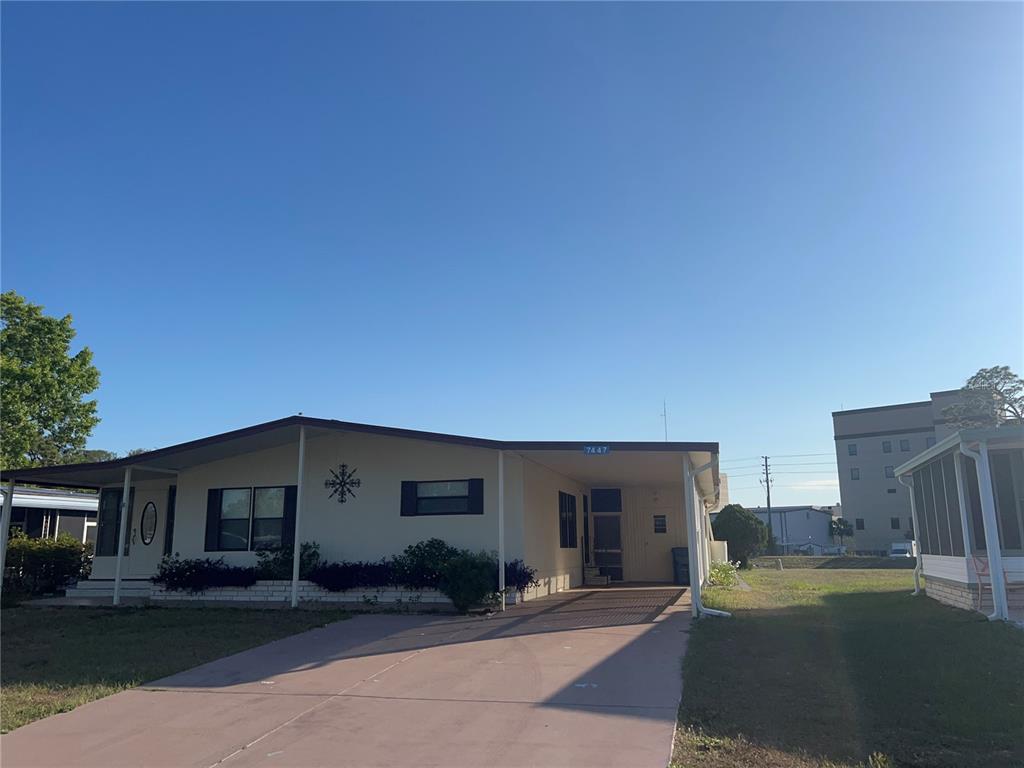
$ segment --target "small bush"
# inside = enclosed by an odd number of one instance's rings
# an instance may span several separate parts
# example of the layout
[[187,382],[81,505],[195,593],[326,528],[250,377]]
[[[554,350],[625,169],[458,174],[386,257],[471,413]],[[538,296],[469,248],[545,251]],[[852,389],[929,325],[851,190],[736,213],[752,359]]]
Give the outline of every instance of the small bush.
[[[536,569],[528,566],[520,559],[505,563],[505,578],[506,590],[513,589],[517,592],[521,593],[528,589],[540,585],[536,578]],[[497,585],[495,585],[495,591],[497,591]]]
[[739,563],[727,562],[714,562],[709,569],[708,583],[713,586],[735,586],[738,582],[738,575]]
[[177,553],[173,556],[166,556],[162,559],[154,576],[150,579],[152,583],[162,585],[167,591],[187,591],[193,594],[199,594],[211,588],[222,587],[251,587],[257,580],[256,568],[230,566],[223,562],[223,557],[217,560],[205,559],[181,559]]
[[384,588],[396,585],[397,579],[393,561],[382,560],[376,563],[358,562],[347,562],[320,564],[309,573],[309,580],[329,591],[338,592],[359,588]]
[[433,538],[407,547],[402,554],[395,557],[392,562],[398,584],[411,589],[438,589],[441,582],[442,573],[447,563],[459,554],[459,550],[440,539]]
[[445,565],[442,571],[439,587],[440,591],[448,597],[459,612],[464,613],[473,607],[492,602],[496,597],[496,582],[497,560],[487,552],[473,553],[467,550],[457,552]]
[[[258,579],[269,580],[291,579],[293,575],[293,549],[289,547],[274,547],[256,551],[257,561],[256,570]],[[320,565],[321,561],[319,550],[319,544],[315,542],[302,542],[300,549],[300,578],[305,579]]]
[[6,591],[32,595],[48,594],[64,589],[72,582],[89,577],[91,570],[92,545],[82,542],[67,534],[59,534],[56,539],[28,538],[23,531],[15,529],[11,532],[6,558],[4,587]]

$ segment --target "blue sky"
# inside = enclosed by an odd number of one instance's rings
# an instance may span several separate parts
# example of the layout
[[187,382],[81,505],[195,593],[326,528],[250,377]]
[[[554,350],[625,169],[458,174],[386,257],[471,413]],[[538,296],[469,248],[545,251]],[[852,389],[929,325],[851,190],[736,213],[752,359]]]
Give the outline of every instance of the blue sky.
[[[1022,366],[1022,6],[1018,4],[378,4],[5,4],[2,9],[3,283],[56,314],[71,313],[101,372],[100,415],[90,446],[117,450],[164,445],[295,413],[508,439],[662,439],[662,398],[667,398],[671,440],[719,440],[736,499],[751,505],[763,500],[747,456],[809,454],[808,462],[834,459],[830,411],[925,398],[930,391],[955,387],[982,365]],[[827,464],[776,477],[775,503],[838,501],[836,477]]]

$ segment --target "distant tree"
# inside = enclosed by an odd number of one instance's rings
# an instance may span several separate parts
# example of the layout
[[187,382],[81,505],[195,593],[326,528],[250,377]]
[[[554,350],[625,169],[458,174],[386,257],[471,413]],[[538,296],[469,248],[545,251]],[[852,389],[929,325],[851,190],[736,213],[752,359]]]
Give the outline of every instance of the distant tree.
[[842,518],[835,518],[831,520],[830,529],[830,534],[832,538],[839,537],[840,541],[840,546],[843,546],[845,537],[852,537],[854,534],[854,528],[849,522]]
[[86,346],[72,356],[70,348],[75,333],[70,315],[60,318],[45,316],[41,306],[29,303],[13,290],[0,295],[0,427],[3,435],[0,457],[3,468],[62,463],[67,457],[85,449],[86,440],[98,421],[96,400],[84,398],[99,386],[99,372],[92,363],[92,353]]
[[109,461],[117,459],[118,455],[114,452],[101,449],[86,449],[72,454],[67,455],[68,463],[88,463]]
[[739,561],[742,567],[748,567],[749,559],[764,550],[769,540],[768,528],[754,514],[737,504],[729,504],[720,511],[712,525],[715,539],[727,541],[729,556]]
[[144,453],[146,453],[154,449],[144,448],[135,448],[128,451],[125,455],[125,457],[130,457],[138,455]]
[[967,380],[960,390],[961,402],[943,408],[942,415],[958,428],[975,428],[994,427],[1003,422],[1024,420],[1024,379],[1014,374],[1007,365],[981,369]]

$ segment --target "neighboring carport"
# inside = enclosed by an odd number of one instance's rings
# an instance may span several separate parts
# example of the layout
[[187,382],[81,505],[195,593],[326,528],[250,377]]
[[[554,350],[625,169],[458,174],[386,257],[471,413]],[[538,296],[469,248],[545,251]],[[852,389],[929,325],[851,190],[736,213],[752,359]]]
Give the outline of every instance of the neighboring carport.
[[677,587],[571,590],[533,601],[488,618],[367,615],[278,641],[24,727],[1,738],[5,766],[267,765],[422,766],[665,766],[669,760],[681,688],[680,664],[690,620],[687,593]]

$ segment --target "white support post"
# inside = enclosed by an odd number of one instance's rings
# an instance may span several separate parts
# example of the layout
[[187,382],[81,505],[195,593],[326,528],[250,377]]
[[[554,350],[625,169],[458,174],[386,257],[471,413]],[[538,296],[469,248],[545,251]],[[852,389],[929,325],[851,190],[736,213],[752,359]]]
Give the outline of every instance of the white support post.
[[293,566],[290,604],[292,608],[298,608],[298,593],[300,574],[301,544],[300,529],[303,493],[303,486],[305,451],[305,426],[300,426],[298,446],[298,464],[296,490],[295,524],[293,548]]
[[965,552],[964,556],[968,558],[972,556],[973,547],[968,515],[968,503],[966,487],[962,463],[963,459],[961,453],[954,453],[953,456],[958,496],[958,501],[960,513],[963,539]]
[[691,612],[694,618],[699,617],[700,599],[700,565],[697,551],[698,545],[698,536],[696,522],[696,511],[694,507],[696,496],[693,480],[690,471],[690,463],[688,457],[684,457],[683,464],[683,495],[684,505],[683,510],[687,532],[691,595]]
[[994,610],[988,617],[993,620],[1008,619],[1008,610],[1001,550],[998,531],[992,482],[987,443],[981,440],[977,452],[969,450],[962,442],[960,448],[961,452],[975,459],[978,479],[985,540],[993,596]]
[[118,539],[116,555],[115,575],[113,597],[113,606],[120,606],[120,592],[122,567],[127,525],[130,512],[131,494],[132,466],[127,466],[125,470],[120,509],[120,517]]
[[14,481],[9,481],[5,490],[2,508],[2,514],[0,514],[0,588],[2,585],[11,520],[14,491]]
[[913,531],[914,538],[913,543],[916,550],[916,555],[915,566],[913,571],[914,585],[913,595],[921,594],[920,576],[922,569],[922,561],[923,555],[920,541],[918,519],[915,501],[912,476],[908,479],[906,475],[901,475],[898,479],[899,482],[909,489],[910,497],[910,502]]
[[497,513],[498,521],[498,581],[500,597],[500,609],[503,613],[506,609],[505,590],[506,586],[505,579],[505,535],[504,506],[505,502],[504,495],[504,451],[498,450],[498,481],[497,485],[498,495]]

